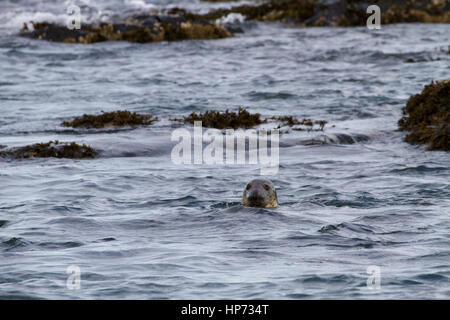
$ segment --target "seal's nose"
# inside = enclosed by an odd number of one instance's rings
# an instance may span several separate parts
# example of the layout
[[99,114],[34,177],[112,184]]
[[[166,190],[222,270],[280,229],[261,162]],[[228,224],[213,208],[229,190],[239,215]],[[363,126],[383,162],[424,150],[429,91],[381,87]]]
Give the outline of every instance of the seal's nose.
[[248,201],[251,203],[258,203],[262,201],[263,200],[263,196],[260,194],[258,190],[253,190],[248,196]]

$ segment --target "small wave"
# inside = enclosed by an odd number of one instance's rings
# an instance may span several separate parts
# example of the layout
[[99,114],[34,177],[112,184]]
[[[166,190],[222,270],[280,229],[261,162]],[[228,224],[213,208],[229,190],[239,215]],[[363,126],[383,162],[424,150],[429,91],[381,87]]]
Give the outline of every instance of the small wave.
[[97,241],[98,242],[105,242],[116,241],[116,238],[110,237],[106,238],[104,238]]
[[375,233],[375,229],[376,228],[365,225],[352,223],[344,223],[346,222],[335,225],[329,225],[322,227],[319,231],[319,232],[324,233],[334,233],[334,231],[344,230],[348,230],[352,232],[359,233],[367,234],[368,233],[374,234]]
[[0,300],[41,300],[44,298],[37,296],[30,295],[23,293],[11,293],[5,292],[1,294],[0,295]]
[[335,134],[328,134],[324,136],[324,140],[326,143],[345,144],[352,144],[362,142],[366,142],[370,141],[370,137],[364,134],[349,134],[337,133]]
[[70,212],[75,212],[73,213],[82,212],[83,210],[83,209],[79,207],[68,206],[62,205],[58,205],[51,207],[50,211],[51,210],[57,212],[63,212],[61,213]]
[[1,243],[2,247],[4,247],[6,251],[7,251],[28,246],[30,243],[22,238],[18,238],[14,237],[10,239]]
[[291,99],[297,97],[295,96],[297,95],[286,92],[259,92],[253,91],[247,94],[251,99],[253,101],[272,100],[277,99],[282,100]]
[[433,281],[444,282],[448,281],[448,277],[444,275],[437,273],[425,273],[427,274],[422,274],[415,277],[417,279],[425,281]]
[[48,249],[62,249],[79,247],[84,245],[83,243],[79,242],[71,241],[67,241],[69,242],[47,242],[39,243],[38,246]]
[[224,288],[228,287],[228,284],[224,283],[216,282],[205,282],[207,283],[203,283],[198,286],[200,288],[213,289],[217,289]]
[[54,224],[58,224],[69,225],[73,227],[88,228],[93,228],[97,229],[102,227],[102,224],[97,221],[93,219],[84,218],[76,217],[65,217],[61,218],[57,218],[51,220],[47,223],[52,225]]
[[350,276],[344,275],[333,275],[328,277],[315,275],[310,275],[312,276],[305,276],[304,278],[295,280],[296,282],[300,282],[304,284],[315,283],[330,284],[328,283],[339,284],[347,284],[352,282],[356,279],[355,278]]
[[393,173],[407,174],[422,173],[426,174],[430,173],[443,173],[449,170],[449,168],[447,167],[439,167],[441,166],[436,167],[432,167],[424,165],[420,165],[418,166],[410,167],[398,169],[393,169],[388,172]]
[[117,225],[119,226],[126,229],[136,230],[141,229],[157,228],[165,224],[164,222],[150,219],[132,219],[134,220],[129,220],[121,222]]

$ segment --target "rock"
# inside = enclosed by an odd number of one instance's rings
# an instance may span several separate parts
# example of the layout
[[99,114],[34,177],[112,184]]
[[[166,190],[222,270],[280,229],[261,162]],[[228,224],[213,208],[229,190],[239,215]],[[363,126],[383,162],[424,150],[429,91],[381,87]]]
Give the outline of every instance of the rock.
[[83,30],[70,30],[65,26],[61,26],[50,23],[44,22],[42,23],[32,23],[35,30],[31,31],[25,26],[21,34],[27,36],[38,39],[51,39],[56,42],[63,42],[67,39],[77,39],[80,37],[86,37],[87,33]]
[[135,112],[131,113],[130,111],[124,110],[123,111],[119,110],[119,111],[105,113],[103,112],[99,115],[89,115],[85,114],[81,117],[77,117],[71,121],[64,121],[61,125],[66,127],[81,128],[102,128],[111,126],[118,127],[129,126],[146,125],[150,125],[154,123],[157,119],[150,115],[142,115]]
[[45,143],[40,143],[12,149],[10,150],[0,152],[0,157],[9,157],[17,159],[38,158],[47,158],[51,157],[60,158],[67,158],[76,159],[93,158],[97,156],[98,152],[91,147],[84,144],[80,145],[74,142],[70,143],[60,143],[58,140]]
[[[202,121],[202,126],[211,128],[222,129],[236,129],[240,128],[244,129],[248,129],[262,124],[275,122],[280,124],[275,129],[279,129],[283,127],[289,127],[296,131],[323,131],[326,121],[315,121],[308,119],[299,120],[292,116],[275,116],[268,118],[262,119],[260,113],[252,114],[242,107],[239,107],[238,112],[231,112],[227,110],[225,112],[221,112],[213,110],[208,110],[204,113],[192,113],[188,116],[181,119],[174,119],[174,120],[192,124],[196,121]],[[313,126],[318,124],[319,128]],[[282,133],[287,133],[287,131]]]
[[32,22],[34,30],[31,30],[25,25],[21,32],[22,36],[36,39],[59,42],[89,44],[104,41],[125,41],[141,43],[160,41],[171,41],[193,39],[219,39],[233,36],[224,27],[207,21],[203,19],[196,19],[196,21],[192,21],[179,14],[170,14],[158,12],[156,13],[141,14],[132,15],[123,19],[106,23],[96,24],[82,24],[80,30],[70,30],[65,26],[47,22],[37,23]]
[[407,104],[403,109],[403,117],[398,123],[400,130],[409,131],[404,140],[411,144],[422,144],[426,145],[428,150],[437,150],[450,151],[450,79],[439,82],[434,82],[425,86],[422,92],[413,96],[408,100]]
[[65,26],[47,22],[33,23],[34,30],[31,30],[25,25],[21,32],[22,36],[50,41],[87,44],[104,41],[125,41],[143,43],[159,41],[172,41],[192,39],[217,39],[230,37],[236,32],[243,32],[242,28],[233,24],[220,25],[214,22],[231,14],[238,14],[245,16],[246,20],[261,21],[277,21],[305,26],[365,26],[368,16],[366,12],[368,6],[374,4],[381,8],[381,24],[413,22],[436,23],[450,23],[450,2],[445,0],[409,0],[405,1],[397,0],[374,0],[369,3],[362,0],[271,0],[262,3],[256,2],[254,6],[248,4],[214,10],[205,14],[196,14],[180,8],[173,8],[166,12],[160,11],[140,12],[119,20],[106,23],[82,25],[80,30],[70,30]]
[[216,20],[232,13],[239,13],[245,16],[248,20],[267,21],[276,21],[299,24],[303,26],[365,26],[369,16],[366,12],[369,5],[378,5],[381,10],[381,24],[413,22],[436,23],[450,23],[450,2],[443,0],[435,0],[431,1],[425,0],[374,0],[369,2],[361,0],[271,0],[262,4],[248,5],[248,4],[236,6],[228,9],[218,9],[202,15],[189,13],[182,9],[177,9],[192,20],[201,19]]
[[239,106],[238,112],[229,112],[227,109],[225,112],[221,112],[213,110],[209,110],[202,114],[201,113],[197,114],[193,112],[189,116],[177,121],[182,121],[186,123],[194,124],[195,121],[202,121],[202,126],[210,128],[223,129],[229,128],[234,129],[242,128],[247,129],[263,123],[265,122],[260,118],[260,113],[252,114],[243,108]]

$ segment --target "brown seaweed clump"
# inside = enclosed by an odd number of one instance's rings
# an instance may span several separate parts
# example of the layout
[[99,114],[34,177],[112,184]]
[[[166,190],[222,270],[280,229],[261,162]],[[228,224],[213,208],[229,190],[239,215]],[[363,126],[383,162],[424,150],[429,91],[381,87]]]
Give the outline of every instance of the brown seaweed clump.
[[50,158],[48,157],[79,159],[90,158],[94,158],[99,154],[96,150],[86,144],[80,145],[74,142],[70,143],[61,143],[57,140],[53,141],[50,141],[46,143],[40,143],[17,148],[10,150],[0,152],[0,157],[12,157],[16,159],[41,158]]
[[[221,112],[213,110],[208,110],[204,113],[192,113],[188,116],[181,119],[175,119],[175,120],[193,124],[196,121],[202,121],[202,126],[211,128],[222,129],[235,129],[242,128],[247,129],[271,121],[278,121],[282,123],[276,128],[279,129],[283,126],[287,126],[291,127],[298,126],[304,126],[309,128],[305,129],[300,127],[293,128],[293,130],[323,131],[327,121],[320,120],[322,121],[307,119],[299,120],[292,116],[280,116],[262,119],[260,113],[252,114],[250,113],[244,108],[240,106],[237,112],[231,112],[227,110],[225,112]],[[318,125],[319,129],[313,129],[313,125]]]
[[[298,120],[298,119],[292,116],[279,116],[277,117],[272,117],[266,120],[272,120],[279,121],[283,124],[278,127],[279,128],[282,126],[288,126],[290,127],[302,125],[304,126],[311,127],[310,131],[314,125],[318,125],[319,127],[320,128],[315,131],[323,131],[325,126],[328,122],[324,120],[316,120],[308,119],[306,118],[302,120]],[[293,130],[302,130],[301,128],[297,128]]]
[[225,112],[221,112],[213,110],[209,110],[202,114],[200,113],[198,114],[193,112],[188,116],[181,120],[182,122],[194,124],[195,121],[202,121],[202,126],[210,128],[223,129],[230,128],[234,129],[243,128],[247,129],[263,123],[265,122],[261,119],[259,113],[253,114],[250,113],[242,107],[239,107],[238,112],[229,112],[227,109]]
[[431,82],[431,84],[425,86],[422,92],[413,96],[408,100],[407,104],[403,109],[403,117],[398,121],[399,129],[409,131],[404,140],[411,144],[422,144],[427,145],[428,150],[437,150],[450,151],[450,79],[439,82]]
[[120,127],[127,126],[150,125],[154,123],[157,119],[150,115],[142,115],[135,112],[131,113],[130,111],[126,110],[120,110],[113,112],[103,112],[99,115],[91,115],[85,114],[81,117],[77,117],[71,121],[66,121],[62,122],[62,126],[68,127],[79,128],[95,128],[97,129],[111,126]]

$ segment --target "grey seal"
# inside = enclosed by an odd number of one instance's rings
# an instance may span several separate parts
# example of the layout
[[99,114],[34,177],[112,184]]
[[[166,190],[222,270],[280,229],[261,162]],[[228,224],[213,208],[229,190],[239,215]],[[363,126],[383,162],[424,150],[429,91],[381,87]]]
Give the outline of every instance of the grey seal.
[[243,193],[241,204],[244,206],[249,207],[275,208],[278,207],[278,203],[277,194],[274,185],[270,181],[263,179],[254,179],[247,184]]

